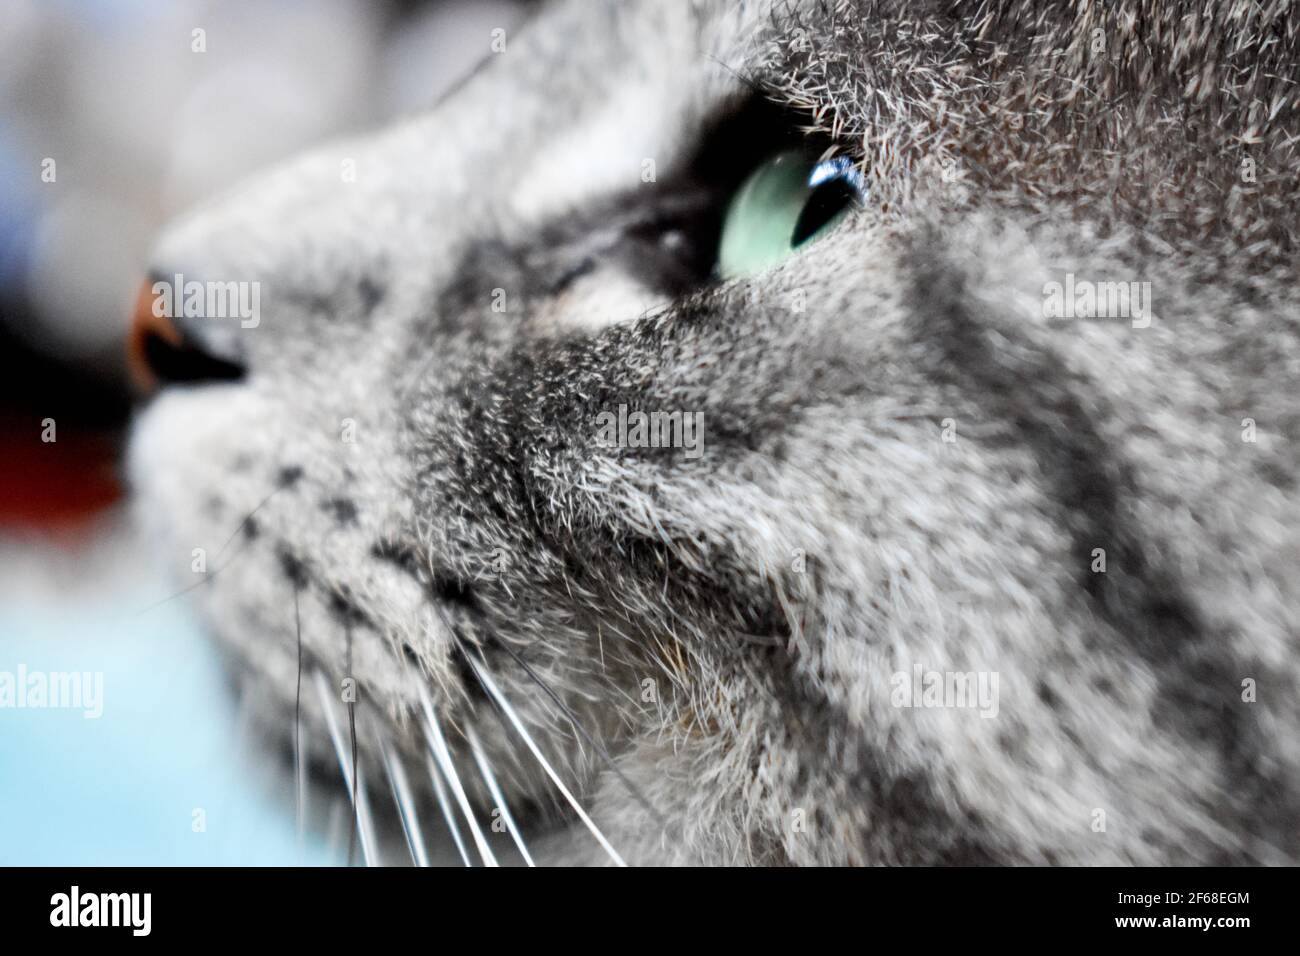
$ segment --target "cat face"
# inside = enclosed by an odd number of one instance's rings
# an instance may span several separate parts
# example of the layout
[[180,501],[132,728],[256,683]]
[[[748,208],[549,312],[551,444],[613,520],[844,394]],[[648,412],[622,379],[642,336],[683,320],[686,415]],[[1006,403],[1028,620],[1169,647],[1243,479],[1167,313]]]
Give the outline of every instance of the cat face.
[[[149,282],[176,300],[167,313],[204,360],[190,368],[155,334],[148,344],[155,374],[169,380],[138,417],[129,461],[133,485],[166,555],[183,572],[205,565],[207,578],[191,595],[285,734],[299,666],[295,600],[307,670],[320,669],[333,689],[347,676],[360,688],[364,764],[381,735],[405,756],[423,753],[421,693],[427,693],[458,762],[469,762],[464,726],[476,727],[509,799],[540,815],[554,804],[547,779],[510,728],[502,726],[465,655],[491,671],[568,785],[589,795],[604,767],[510,654],[519,654],[580,718],[601,747],[617,749],[633,713],[654,712],[641,681],[660,681],[645,622],[620,615],[602,632],[600,596],[556,598],[575,583],[608,593],[619,562],[593,552],[589,568],[568,567],[572,552],[548,543],[564,511],[543,518],[527,457],[551,445],[534,427],[564,428],[595,449],[598,408],[565,410],[555,425],[531,419],[546,401],[517,364],[648,314],[671,315],[677,298],[705,280],[689,226],[719,197],[704,194],[691,165],[704,126],[733,111],[746,92],[726,65],[742,66],[758,20],[686,4],[644,4],[592,16],[579,5],[551,11],[533,28],[507,38],[463,89],[423,117],[293,161],[180,220],[157,244]],[[202,304],[184,314],[187,294],[238,284],[222,316]],[[317,745],[327,746],[319,708],[310,696],[303,716]],[[580,363],[587,374],[600,369],[594,356]],[[469,792],[488,797],[474,773]]]
[[[1204,395],[1190,341],[1156,325],[1142,341],[1043,322],[1041,292],[1067,262],[1095,275],[1129,274],[1129,242],[1101,243],[1062,216],[1018,222],[991,205],[926,200],[948,182],[943,168],[879,167],[885,203],[865,205],[825,237],[752,274],[720,280],[713,265],[728,195],[790,130],[728,126],[774,69],[766,42],[806,51],[804,30],[749,5],[652,2],[549,7],[431,113],[294,161],[181,220],[160,239],[151,269],[180,303],[197,282],[206,303],[140,339],[155,374],[173,379],[139,415],[129,462],[142,514],[181,573],[207,562],[190,596],[266,713],[268,735],[291,738],[301,661],[304,748],[330,761],[329,708],[353,703],[362,775],[381,781],[384,759],[419,768],[429,747],[443,770],[423,785],[411,771],[418,803],[460,786],[481,815],[505,800],[537,850],[559,859],[646,862],[1147,861],[1274,853],[1267,839],[1247,851],[1216,829],[1261,813],[1258,802],[1231,802],[1227,766],[1265,743],[1248,712],[1221,723],[1223,688],[1239,686],[1239,655],[1183,578],[1196,561],[1168,561],[1187,504],[1213,494],[1208,486],[1167,497],[1176,461],[1207,453],[1140,412],[1165,400],[1193,409]],[[207,283],[236,283],[232,316],[206,315]],[[1097,839],[1096,808],[1137,823]],[[1282,630],[1264,628],[1249,654],[1283,646]],[[1124,575],[1096,576],[1096,549],[1120,561]],[[556,796],[558,777],[601,836]],[[1176,633],[1196,648],[1195,660],[1166,652]],[[815,91],[793,104],[820,115]],[[890,128],[870,148],[887,155]]]

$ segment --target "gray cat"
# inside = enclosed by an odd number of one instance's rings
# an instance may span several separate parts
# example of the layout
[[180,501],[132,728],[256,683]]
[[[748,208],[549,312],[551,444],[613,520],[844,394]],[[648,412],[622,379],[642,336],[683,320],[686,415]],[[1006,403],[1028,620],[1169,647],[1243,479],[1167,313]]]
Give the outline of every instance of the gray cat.
[[[130,457],[139,503],[178,567],[204,547],[212,563],[193,597],[264,715],[266,734],[322,768],[340,755],[356,794],[364,843],[391,813],[376,802],[392,778],[403,820],[449,817],[471,856],[500,819],[536,861],[707,864],[1042,863],[1294,863],[1300,860],[1300,341],[1295,283],[1298,32],[1285,0],[1237,3],[893,0],[773,5],[646,1],[549,5],[517,34],[486,39],[483,67],[427,116],[298,159],[175,224],[152,262],[162,282],[239,283],[241,310],[173,308],[136,338],[153,375],[172,382],[139,417]],[[778,214],[777,203],[736,209],[749,175],[773,153],[799,149],[853,187],[848,215],[751,270],[714,264],[732,222],[741,247]]]

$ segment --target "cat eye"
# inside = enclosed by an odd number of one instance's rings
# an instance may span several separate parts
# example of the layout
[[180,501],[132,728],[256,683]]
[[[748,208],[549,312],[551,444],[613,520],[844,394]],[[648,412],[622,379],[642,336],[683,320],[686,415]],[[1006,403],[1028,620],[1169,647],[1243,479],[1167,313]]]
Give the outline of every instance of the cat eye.
[[793,251],[828,234],[866,194],[861,173],[847,156],[818,159],[801,150],[784,150],[766,160],[747,177],[732,196],[723,219],[716,269],[722,279],[754,274],[782,260]]

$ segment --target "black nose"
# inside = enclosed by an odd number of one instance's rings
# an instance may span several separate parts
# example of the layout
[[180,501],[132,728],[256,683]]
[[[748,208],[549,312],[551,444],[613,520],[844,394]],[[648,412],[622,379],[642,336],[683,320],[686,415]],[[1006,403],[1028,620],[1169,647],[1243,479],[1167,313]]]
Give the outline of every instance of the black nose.
[[238,335],[239,323],[213,317],[180,314],[185,310],[176,307],[181,301],[181,295],[171,296],[165,286],[167,280],[146,280],[138,296],[128,341],[128,364],[133,382],[139,390],[146,394],[163,385],[241,379],[245,373],[243,344]]

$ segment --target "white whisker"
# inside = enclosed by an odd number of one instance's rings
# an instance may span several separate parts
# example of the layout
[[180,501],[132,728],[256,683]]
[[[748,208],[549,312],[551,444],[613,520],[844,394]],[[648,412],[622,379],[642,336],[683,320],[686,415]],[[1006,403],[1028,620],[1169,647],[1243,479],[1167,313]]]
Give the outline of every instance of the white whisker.
[[399,818],[414,862],[417,867],[427,867],[429,863],[415,806],[403,765],[400,761],[394,759],[386,742],[380,739],[380,752],[399,813]]
[[357,766],[357,804],[355,809],[362,846],[363,858],[367,867],[381,866],[382,862],[377,853],[378,844],[374,833],[373,820],[369,807],[367,787],[363,767]]
[[429,775],[434,787],[436,796],[446,823],[465,866],[470,867],[471,863],[447,796],[441,773],[436,764],[431,752],[426,757]]
[[306,768],[303,758],[301,739],[302,734],[301,721],[302,644],[299,588],[295,585],[294,592],[295,623],[297,655],[297,667],[295,697],[294,730],[294,749],[296,805],[296,823],[298,847],[302,848],[305,834],[307,789]]
[[333,708],[332,694],[321,670],[316,670],[313,675],[318,695],[325,714],[328,731],[337,756],[350,800],[356,794],[353,811],[357,824],[364,859],[367,866],[376,865],[375,842],[366,794],[360,772],[355,787],[353,783],[350,760],[341,735]]
[[297,835],[299,846],[302,847],[307,825],[308,783],[305,760],[302,758],[301,745],[302,730],[299,726],[295,732],[295,767]]
[[498,862],[492,853],[473,814],[470,804],[454,765],[444,738],[438,724],[427,691],[421,682],[419,686],[424,713],[426,735],[434,756],[465,818],[478,851],[486,866],[498,866]]
[[616,865],[626,867],[626,863],[583,809],[544,756],[512,706],[507,700],[486,671],[467,653],[463,656],[470,664],[480,682],[493,698],[514,727],[527,747],[582,821]]
[[489,764],[478,737],[472,727],[467,727],[467,735],[475,761],[490,793],[501,813],[507,829],[517,846],[528,867],[536,866],[515,823]]

